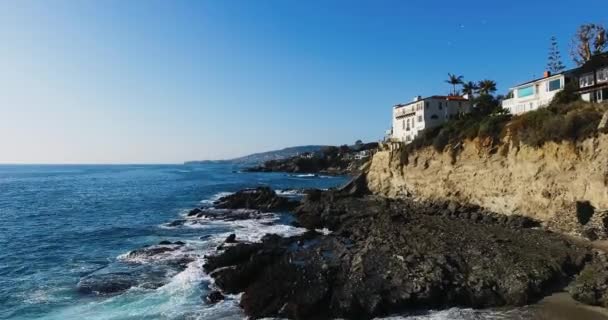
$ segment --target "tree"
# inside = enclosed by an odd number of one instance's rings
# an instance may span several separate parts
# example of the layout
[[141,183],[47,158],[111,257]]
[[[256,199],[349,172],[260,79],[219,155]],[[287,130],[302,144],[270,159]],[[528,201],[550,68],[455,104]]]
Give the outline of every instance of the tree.
[[603,52],[608,44],[607,41],[607,33],[605,27],[599,24],[583,24],[578,29],[572,41],[570,53],[572,60],[579,66],[590,60],[592,56]]
[[446,83],[448,83],[453,86],[453,89],[451,93],[452,95],[456,95],[456,86],[463,83],[463,76],[459,76],[449,73],[448,74],[448,80],[446,80]]
[[462,83],[462,93],[469,96],[469,98],[472,98],[474,94],[478,89],[478,87],[476,83],[472,81],[470,81]]
[[551,42],[548,59],[547,66],[547,70],[553,74],[557,74],[562,72],[566,68],[562,62],[561,55],[558,46],[557,40],[555,36],[551,36]]
[[482,95],[490,95],[495,92],[497,91],[497,85],[495,81],[486,79],[481,81],[480,81],[477,86],[478,86],[478,92]]

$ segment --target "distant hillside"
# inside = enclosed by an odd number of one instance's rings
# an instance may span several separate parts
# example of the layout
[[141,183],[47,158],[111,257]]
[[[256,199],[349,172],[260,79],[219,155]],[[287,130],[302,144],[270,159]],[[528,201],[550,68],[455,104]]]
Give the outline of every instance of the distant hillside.
[[320,151],[324,146],[318,145],[310,145],[306,146],[299,146],[286,148],[279,150],[257,153],[233,159],[212,161],[208,160],[202,161],[190,161],[184,163],[190,165],[194,164],[215,163],[228,163],[251,166],[261,164],[270,160],[278,160],[296,156],[296,155],[308,152],[313,153]]

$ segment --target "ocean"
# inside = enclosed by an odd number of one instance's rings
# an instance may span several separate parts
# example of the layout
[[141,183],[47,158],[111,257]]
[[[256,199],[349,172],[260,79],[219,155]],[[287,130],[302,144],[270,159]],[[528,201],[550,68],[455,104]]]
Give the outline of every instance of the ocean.
[[[238,307],[239,296],[228,296],[226,300],[214,305],[205,304],[204,298],[213,282],[202,270],[204,255],[211,253],[230,233],[236,233],[239,239],[255,241],[267,233],[287,235],[297,234],[304,231],[290,225],[290,214],[272,214],[263,219],[228,222],[212,221],[195,224],[171,225],[191,209],[243,188],[267,185],[288,196],[297,196],[297,189],[335,187],[347,181],[347,177],[337,177],[275,173],[243,173],[235,165],[221,164],[194,165],[0,165],[0,319],[185,319],[244,319],[244,315]],[[481,311],[466,309],[451,309],[407,317],[411,319],[514,319],[523,317],[521,310]],[[119,294],[102,296],[84,293],[77,288],[85,281],[101,281],[108,277],[119,277],[121,281],[129,283],[129,289]],[[181,241],[187,243],[179,250],[151,258],[128,253],[161,241]],[[186,256],[192,260],[184,270],[174,268],[170,262]]]

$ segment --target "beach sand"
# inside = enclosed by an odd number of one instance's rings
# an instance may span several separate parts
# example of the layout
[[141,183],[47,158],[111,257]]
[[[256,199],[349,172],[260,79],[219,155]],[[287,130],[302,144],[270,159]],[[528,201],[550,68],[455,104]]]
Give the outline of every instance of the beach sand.
[[608,309],[585,305],[574,300],[566,292],[560,292],[545,298],[537,304],[533,306],[534,311],[534,320],[608,320]]

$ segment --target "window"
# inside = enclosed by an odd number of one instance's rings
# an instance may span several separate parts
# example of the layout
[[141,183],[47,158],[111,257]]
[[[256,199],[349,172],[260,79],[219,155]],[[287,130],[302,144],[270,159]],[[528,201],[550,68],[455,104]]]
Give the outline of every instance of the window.
[[410,130],[410,120],[408,117],[407,122],[406,130]]
[[458,107],[461,108],[462,106],[462,101],[459,101],[458,103]]
[[422,122],[423,120],[421,115],[419,115],[418,118],[418,122]]
[[405,124],[405,120],[402,120],[402,128],[404,131],[406,127]]
[[430,118],[434,120],[434,119],[438,119],[438,116],[434,114],[430,117]]
[[556,80],[552,80],[547,83],[547,92],[549,92],[561,89],[561,79],[554,79]]
[[517,91],[518,98],[527,97],[533,95],[534,95],[534,87],[530,85],[530,86],[519,88]]
[[442,108],[442,102],[438,102],[438,107],[440,111]]
[[429,102],[425,102],[424,105],[425,103],[425,109],[428,109],[429,107]]
[[591,74],[586,74],[580,77],[579,82],[579,84],[581,88],[588,87],[594,85],[594,77],[593,73],[589,73]]
[[608,80],[608,68],[604,68],[597,71],[597,81],[598,83],[603,82],[607,82]]

